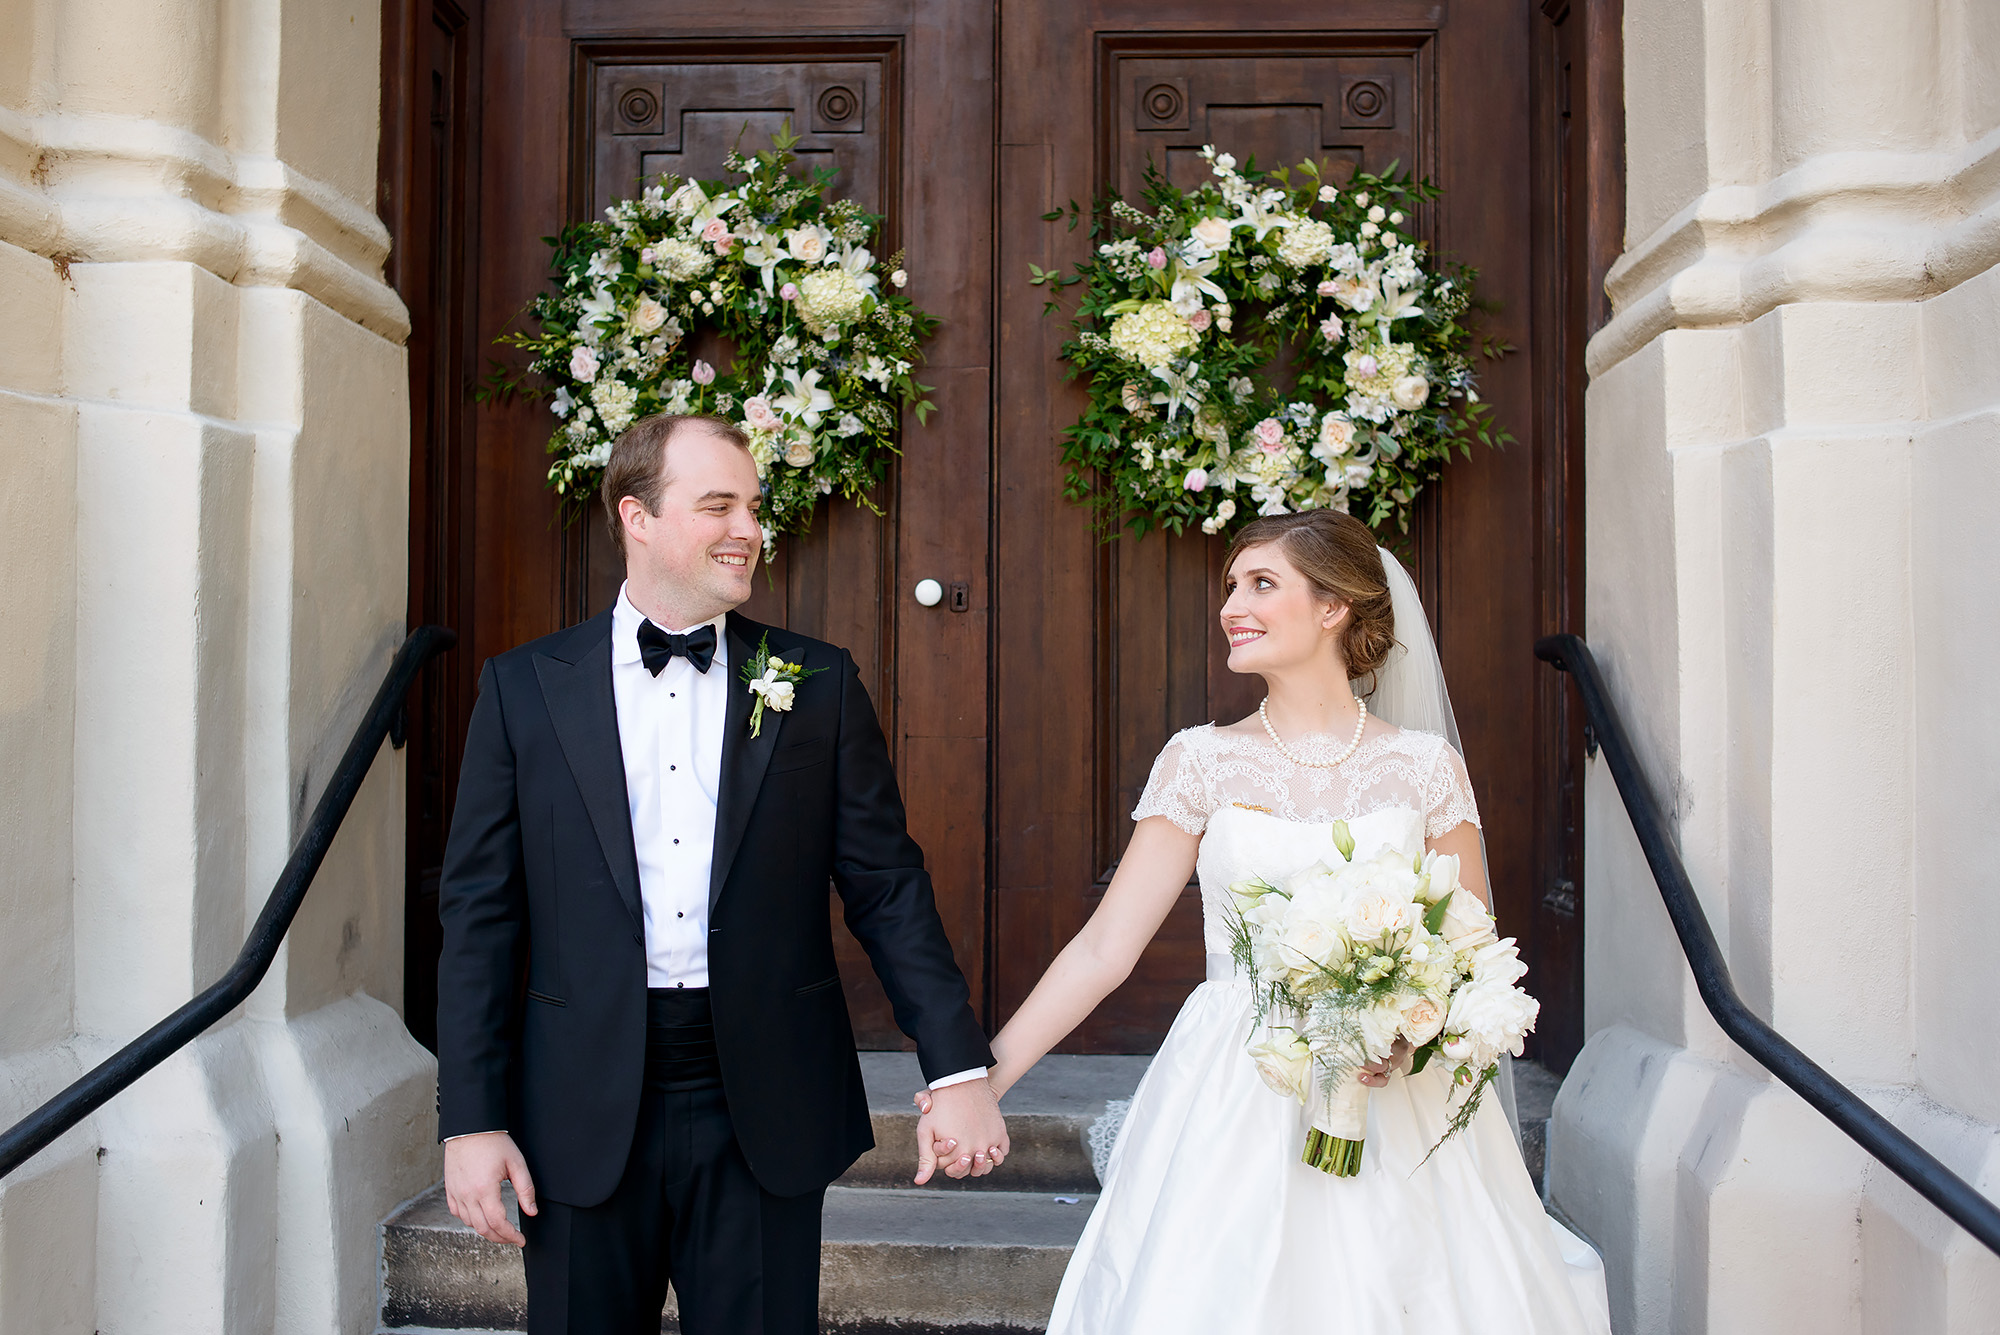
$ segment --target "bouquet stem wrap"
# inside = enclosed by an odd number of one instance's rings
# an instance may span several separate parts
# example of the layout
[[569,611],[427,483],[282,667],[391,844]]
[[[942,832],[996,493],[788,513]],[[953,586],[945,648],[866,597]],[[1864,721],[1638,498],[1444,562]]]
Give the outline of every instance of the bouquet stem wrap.
[[1365,1139],[1370,1090],[1354,1073],[1337,1080],[1321,1100],[1321,1108],[1307,1135],[1302,1160],[1307,1165],[1336,1176],[1349,1177],[1358,1174]]

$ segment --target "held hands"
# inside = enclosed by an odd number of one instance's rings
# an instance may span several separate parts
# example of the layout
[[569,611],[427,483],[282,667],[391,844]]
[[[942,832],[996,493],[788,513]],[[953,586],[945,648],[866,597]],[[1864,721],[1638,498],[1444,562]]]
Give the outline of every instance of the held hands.
[[985,1175],[1001,1164],[1011,1148],[996,1097],[987,1079],[974,1079],[933,1091],[928,1089],[918,1091],[913,1100],[921,1113],[918,1125],[918,1170],[913,1183],[925,1185],[939,1167],[952,1179]]
[[1386,1060],[1370,1063],[1362,1067],[1358,1078],[1361,1083],[1372,1088],[1386,1088],[1390,1076],[1396,1074],[1407,1074],[1411,1065],[1411,1047],[1405,1039],[1397,1037],[1391,1056]]
[[534,1187],[523,1157],[508,1133],[499,1131],[456,1137],[445,1143],[445,1186],[447,1203],[451,1213],[487,1240],[522,1247],[526,1239],[510,1224],[502,1197],[501,1182],[511,1180],[523,1214],[531,1216],[538,1214]]

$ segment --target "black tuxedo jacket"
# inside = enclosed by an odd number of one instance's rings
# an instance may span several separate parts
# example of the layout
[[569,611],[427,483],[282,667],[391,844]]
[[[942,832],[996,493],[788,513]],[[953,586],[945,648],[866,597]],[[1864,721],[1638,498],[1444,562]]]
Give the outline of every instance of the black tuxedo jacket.
[[[439,970],[439,1135],[507,1129],[516,1138],[543,1197],[582,1207],[602,1202],[618,1183],[633,1139],[644,1063],[647,975],[639,880],[612,684],[609,613],[488,660],[469,729],[440,889],[443,947]],[[710,889],[710,990],[720,1067],[737,1140],[762,1187],[789,1196],[823,1188],[874,1143],[831,935],[828,880],[843,898],[845,920],[882,979],[900,1028],[915,1040],[927,1079],[992,1062],[935,906],[921,850],[910,837],[884,737],[853,660],[844,650],[731,614],[726,625],[730,680]],[[799,682],[790,712],[765,711],[760,738],[749,736],[750,693],[738,677],[767,630],[772,653],[821,671]]]

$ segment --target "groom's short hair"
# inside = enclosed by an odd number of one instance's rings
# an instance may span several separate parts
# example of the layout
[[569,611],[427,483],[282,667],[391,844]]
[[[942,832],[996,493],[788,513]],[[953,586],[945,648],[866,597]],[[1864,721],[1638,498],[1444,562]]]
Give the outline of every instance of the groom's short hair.
[[672,437],[683,428],[699,426],[749,453],[749,438],[737,424],[714,414],[659,414],[641,418],[615,440],[599,487],[611,534],[622,552],[624,548],[624,533],[618,506],[627,495],[639,501],[649,515],[657,515],[667,480],[666,453]]

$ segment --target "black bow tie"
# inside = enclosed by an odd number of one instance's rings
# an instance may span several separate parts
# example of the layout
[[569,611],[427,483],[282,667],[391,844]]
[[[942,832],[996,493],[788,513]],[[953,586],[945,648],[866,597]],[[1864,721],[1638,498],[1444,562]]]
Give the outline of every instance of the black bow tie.
[[706,673],[713,660],[717,643],[714,624],[704,625],[684,635],[666,632],[650,620],[645,620],[637,632],[643,666],[656,678],[675,656],[685,657],[698,673]]

